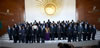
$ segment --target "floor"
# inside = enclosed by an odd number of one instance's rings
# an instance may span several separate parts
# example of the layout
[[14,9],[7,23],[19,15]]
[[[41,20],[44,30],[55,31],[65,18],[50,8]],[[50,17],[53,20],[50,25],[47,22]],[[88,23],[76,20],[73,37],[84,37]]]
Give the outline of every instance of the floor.
[[50,41],[52,40],[48,41],[47,41],[44,43],[27,43],[29,44],[23,43],[13,43],[12,39],[11,41],[10,39],[9,41],[8,34],[6,34],[1,37],[0,38],[0,48],[58,48],[57,45],[59,42],[65,43],[72,44],[76,47],[89,46],[98,45],[98,43],[100,40],[100,31],[97,31],[96,36],[96,40],[87,41],[75,42],[67,42],[67,40],[57,40],[57,38],[54,39],[56,40]]

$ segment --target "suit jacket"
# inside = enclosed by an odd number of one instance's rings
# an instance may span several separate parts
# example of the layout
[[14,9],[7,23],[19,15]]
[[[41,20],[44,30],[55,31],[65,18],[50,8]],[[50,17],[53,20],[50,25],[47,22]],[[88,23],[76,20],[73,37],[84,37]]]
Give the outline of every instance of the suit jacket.
[[85,33],[89,32],[88,31],[88,28],[84,28],[83,31]]
[[7,30],[8,34],[11,35],[13,33],[11,31],[13,30],[11,28]]
[[78,26],[78,32],[82,33],[83,29],[83,27],[82,26]]
[[14,29],[13,31],[12,29],[12,34],[13,36],[17,36],[18,34],[18,32]]
[[73,31],[71,27],[69,25],[67,32],[68,30],[68,35],[72,35]]
[[92,28],[92,33],[95,34],[96,34],[96,28]]
[[25,33],[25,29],[22,29],[21,32],[22,36],[23,36],[27,35]]

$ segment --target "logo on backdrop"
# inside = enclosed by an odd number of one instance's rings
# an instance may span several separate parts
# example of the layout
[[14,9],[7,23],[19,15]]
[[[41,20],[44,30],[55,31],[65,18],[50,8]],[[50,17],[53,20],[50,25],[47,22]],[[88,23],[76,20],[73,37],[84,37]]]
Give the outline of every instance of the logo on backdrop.
[[61,10],[60,11],[62,4],[62,0],[36,0],[36,1],[38,5],[36,6],[41,7],[42,7],[45,14],[51,16],[53,16],[59,13]]

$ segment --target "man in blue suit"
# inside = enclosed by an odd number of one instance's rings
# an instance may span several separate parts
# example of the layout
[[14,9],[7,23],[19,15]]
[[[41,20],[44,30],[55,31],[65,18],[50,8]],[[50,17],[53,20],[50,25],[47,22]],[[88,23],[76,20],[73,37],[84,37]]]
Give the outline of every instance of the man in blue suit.
[[21,36],[23,44],[24,42],[25,44],[26,39],[25,41],[26,38],[25,29],[22,25],[21,33],[22,35]]

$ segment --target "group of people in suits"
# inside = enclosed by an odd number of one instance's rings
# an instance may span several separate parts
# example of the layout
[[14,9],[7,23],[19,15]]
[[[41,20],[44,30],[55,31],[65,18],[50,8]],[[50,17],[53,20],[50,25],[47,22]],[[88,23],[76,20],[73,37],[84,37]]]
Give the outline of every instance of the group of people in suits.
[[7,30],[9,37],[9,39],[14,41],[14,43],[17,43],[19,40],[19,44],[20,42],[25,43],[34,43],[32,42],[36,43],[34,42],[41,43],[39,42],[44,43],[45,43],[45,40],[55,40],[55,38],[58,38],[58,40],[66,40],[68,37],[68,42],[75,41],[82,41],[91,40],[95,40],[96,29],[95,25],[88,24],[88,22],[82,21],[75,22],[72,20],[71,22],[67,21],[58,21],[56,24],[53,20],[52,23],[49,19],[46,23],[44,20],[42,24],[40,21],[38,23],[36,20],[32,23],[30,23],[26,22],[18,24],[14,24],[14,26],[10,27],[12,26],[8,26],[8,32]]

